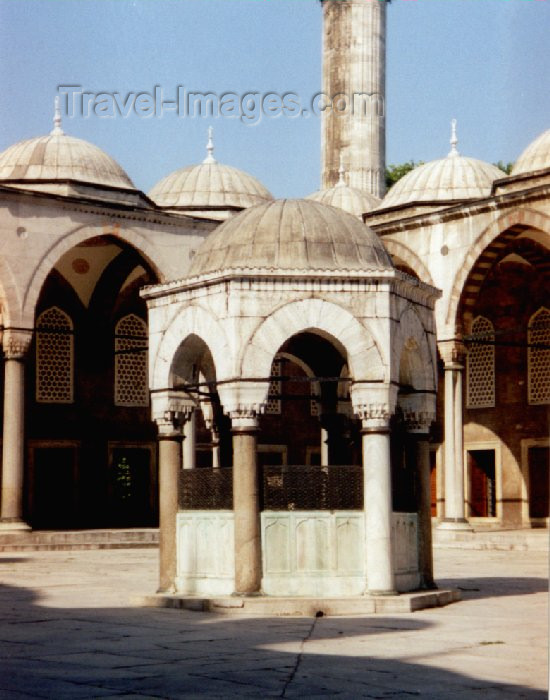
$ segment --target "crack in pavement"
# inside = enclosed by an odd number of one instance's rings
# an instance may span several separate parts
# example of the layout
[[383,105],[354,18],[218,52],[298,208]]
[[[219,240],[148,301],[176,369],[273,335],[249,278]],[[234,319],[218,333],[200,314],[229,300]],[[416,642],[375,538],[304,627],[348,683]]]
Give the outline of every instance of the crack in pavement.
[[305,637],[302,639],[295,663],[279,697],[285,698],[288,689],[295,677],[301,663],[305,646],[312,636],[319,618],[314,616],[311,626]]

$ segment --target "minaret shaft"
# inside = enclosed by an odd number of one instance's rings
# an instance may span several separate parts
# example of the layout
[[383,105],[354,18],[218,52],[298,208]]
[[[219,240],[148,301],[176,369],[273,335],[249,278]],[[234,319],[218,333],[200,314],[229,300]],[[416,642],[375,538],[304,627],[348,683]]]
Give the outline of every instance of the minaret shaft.
[[[332,108],[323,113],[322,126],[322,188],[332,187],[338,182],[341,159],[345,163],[348,185],[367,191],[377,197],[382,197],[385,191],[385,71],[386,17],[386,2],[382,0],[323,0],[324,23],[323,62],[323,94],[333,102]],[[348,107],[342,114],[338,111],[343,105],[340,95],[345,97]]]

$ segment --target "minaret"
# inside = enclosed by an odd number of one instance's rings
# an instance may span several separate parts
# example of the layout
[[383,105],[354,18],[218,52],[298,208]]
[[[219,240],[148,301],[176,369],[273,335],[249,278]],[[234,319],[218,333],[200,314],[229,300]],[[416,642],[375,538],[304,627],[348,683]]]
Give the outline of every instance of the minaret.
[[381,198],[385,192],[385,72],[386,16],[386,0],[322,0],[324,16],[323,67],[323,94],[333,102],[332,109],[323,112],[322,123],[322,189],[337,185],[341,158],[347,163],[347,184]]

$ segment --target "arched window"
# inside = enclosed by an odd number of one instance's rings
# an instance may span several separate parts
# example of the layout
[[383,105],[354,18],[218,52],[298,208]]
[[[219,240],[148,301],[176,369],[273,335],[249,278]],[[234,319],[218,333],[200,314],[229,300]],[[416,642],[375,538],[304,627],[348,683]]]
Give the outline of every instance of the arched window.
[[543,307],[536,312],[530,319],[528,327],[528,400],[530,404],[537,405],[550,403],[550,311]]
[[36,401],[42,403],[73,403],[74,399],[74,327],[71,318],[58,307],[51,307],[40,314],[36,322]]
[[467,357],[467,408],[486,408],[495,406],[495,336],[493,324],[486,318],[480,316],[475,319],[472,328],[472,340]]
[[129,314],[118,321],[115,328],[115,405],[129,407],[147,407],[149,402],[147,365],[148,367],[148,335],[146,322],[134,314]]

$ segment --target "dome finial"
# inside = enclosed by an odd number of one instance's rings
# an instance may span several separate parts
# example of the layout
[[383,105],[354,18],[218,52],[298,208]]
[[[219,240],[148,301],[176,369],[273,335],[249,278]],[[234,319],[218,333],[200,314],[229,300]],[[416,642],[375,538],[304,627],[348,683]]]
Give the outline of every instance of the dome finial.
[[217,163],[213,155],[214,150],[213,133],[213,128],[211,125],[208,130],[207,154],[207,156],[203,162],[203,163],[207,164],[212,163]]
[[459,154],[457,147],[458,143],[457,130],[457,120],[452,118],[451,125],[451,138],[450,142],[451,146],[451,150],[448,156],[458,156]]
[[344,186],[346,185],[345,178],[346,170],[344,166],[344,161],[343,154],[340,154],[340,158],[339,175],[339,180],[337,184],[339,186]]
[[50,134],[54,135],[61,135],[64,133],[62,129],[62,122],[59,96],[56,96],[54,102],[55,106],[54,113],[54,120],[53,118],[54,127]]

